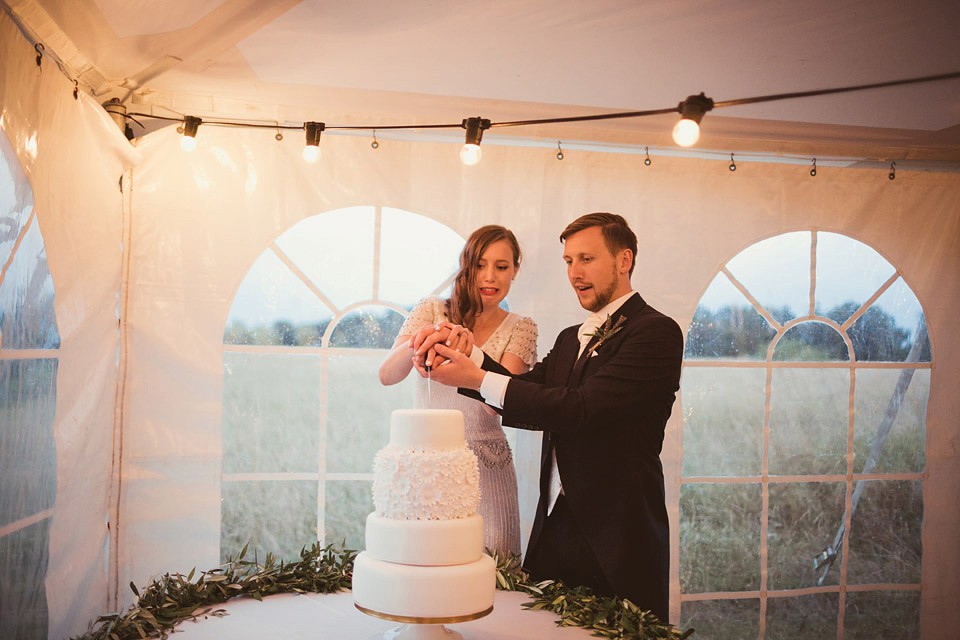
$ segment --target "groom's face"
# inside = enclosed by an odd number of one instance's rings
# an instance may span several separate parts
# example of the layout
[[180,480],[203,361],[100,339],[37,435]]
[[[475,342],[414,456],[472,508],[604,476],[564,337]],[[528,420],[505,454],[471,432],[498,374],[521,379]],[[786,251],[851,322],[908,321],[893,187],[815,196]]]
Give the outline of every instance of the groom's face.
[[566,262],[568,279],[573,287],[583,308],[593,312],[598,311],[615,298],[622,284],[616,257],[609,250],[599,227],[590,227],[567,237],[564,246],[564,261]]

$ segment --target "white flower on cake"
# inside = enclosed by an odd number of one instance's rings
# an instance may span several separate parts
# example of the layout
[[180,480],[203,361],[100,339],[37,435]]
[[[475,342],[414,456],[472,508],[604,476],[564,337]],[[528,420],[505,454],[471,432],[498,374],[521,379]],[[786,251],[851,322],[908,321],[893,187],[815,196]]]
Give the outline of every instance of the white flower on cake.
[[384,473],[390,476],[393,476],[399,472],[400,468],[400,464],[398,460],[394,458],[384,458],[383,463],[382,469]]
[[421,480],[425,482],[429,482],[433,480],[436,475],[437,475],[433,465],[421,463],[417,467],[416,471]]
[[432,484],[426,483],[420,487],[420,499],[423,504],[429,506],[435,505],[438,497],[438,492]]

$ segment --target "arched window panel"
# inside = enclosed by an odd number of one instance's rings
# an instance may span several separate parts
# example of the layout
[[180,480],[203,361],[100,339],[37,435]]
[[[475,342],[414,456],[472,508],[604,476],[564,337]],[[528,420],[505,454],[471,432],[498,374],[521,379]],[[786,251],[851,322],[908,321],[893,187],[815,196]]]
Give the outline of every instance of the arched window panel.
[[825,232],[817,232],[815,305],[817,313],[842,324],[894,275],[896,269],[872,248],[865,244],[840,234]]
[[844,622],[845,636],[849,638],[878,638],[878,630],[883,630],[884,637],[909,639],[920,638],[920,591],[915,590],[907,591],[848,591],[845,597]]
[[[888,636],[918,638],[926,404],[932,359],[921,307],[893,267],[868,246],[837,234],[809,231],[770,238],[746,249],[726,265],[704,295],[690,330],[681,395],[684,422],[679,529],[682,627],[697,619],[718,638],[799,638]],[[725,358],[702,337],[720,305],[714,300],[723,287],[741,289],[784,329],[772,337],[774,348],[758,358]],[[762,472],[753,471],[755,454],[736,425],[755,431],[749,410],[738,415],[735,403],[722,398],[727,381],[736,388],[726,392],[742,405],[754,405],[758,380],[743,379],[743,371],[765,375],[765,420],[759,432]],[[737,576],[750,575],[737,563],[754,558],[765,580],[761,588]],[[734,605],[726,597],[741,590],[762,591],[753,608],[748,598]],[[748,465],[731,464],[735,448],[743,449]],[[844,628],[839,631],[840,593],[845,593]],[[762,518],[767,535],[760,539],[751,523]],[[759,551],[737,546],[737,540],[751,540]],[[759,474],[755,496],[745,493]],[[700,601],[697,595],[716,593],[716,600]],[[889,479],[858,474],[900,474]],[[731,575],[709,567],[735,567]],[[827,593],[797,592],[812,587]],[[731,334],[725,344],[745,337]],[[706,356],[718,362],[696,362]],[[853,508],[847,514],[847,495]]]
[[0,128],[0,265],[6,264],[12,253],[23,228],[27,223],[33,210],[34,202],[32,188],[26,175],[21,168],[14,149],[5,133]]
[[[813,559],[828,545],[833,544],[839,525],[844,521],[846,484],[836,482],[802,482],[798,483],[771,483],[769,489],[769,509],[767,538],[768,556],[768,588],[778,590],[816,587],[821,574],[814,566]],[[827,573],[822,585],[839,585],[839,571],[835,570]]]
[[778,322],[783,324],[792,319],[808,315],[810,306],[811,233],[805,231],[782,234],[757,243],[743,250],[727,263],[727,268],[731,273],[770,314]]
[[[61,345],[55,317],[53,282],[48,267],[43,238],[35,218],[26,229],[0,285],[0,343],[4,349],[57,349]],[[0,234],[4,231],[0,225]]]
[[[401,210],[384,207],[381,214],[380,239],[379,299],[391,302],[408,309],[412,308],[418,300],[441,287],[446,280],[456,272],[459,266],[459,256],[465,240],[451,229],[427,217]],[[429,246],[429,251],[421,248]]]
[[255,551],[261,562],[268,552],[283,560],[293,560],[299,558],[300,549],[317,541],[318,503],[318,483],[314,480],[250,480],[223,483],[221,487],[221,560],[225,559],[227,553],[235,555],[249,543],[250,555],[247,559],[251,559]]
[[223,473],[276,473],[319,472],[319,426],[321,408],[320,393],[322,374],[321,356],[316,355],[244,353],[224,352],[223,408]]
[[764,638],[773,639],[806,640],[819,640],[838,638],[839,593],[818,593],[817,594],[788,597],[772,597],[767,599]]
[[850,371],[842,368],[777,368],[772,371],[771,385],[768,466],[771,475],[847,474],[846,462],[849,416]]
[[760,589],[760,552],[757,542],[760,538],[761,502],[761,484],[744,484],[687,484],[681,486],[679,506],[680,510],[680,582],[683,593],[698,593],[720,591],[747,591]]
[[853,344],[857,361],[905,362],[930,362],[931,356],[929,341],[925,321],[919,301],[902,279],[898,278],[854,323],[847,331]]
[[681,629],[710,629],[711,637],[718,640],[739,640],[759,637],[760,600],[756,598],[743,599],[705,600],[684,602],[681,606],[681,619],[677,627]]
[[680,403],[683,409],[683,476],[688,477],[729,477],[761,475],[766,377],[765,370],[758,368],[732,368],[690,367],[684,371]]
[[404,317],[394,310],[384,307],[370,305],[353,310],[341,318],[333,328],[330,334],[329,347],[337,348],[388,349],[392,347],[399,330],[403,323]]
[[224,344],[307,346],[319,346],[323,335],[333,316],[332,312],[318,297],[271,249],[267,249],[258,258],[241,283],[232,303],[224,335]]
[[329,479],[326,483],[324,520],[324,544],[337,544],[346,549],[365,549],[365,525],[367,516],[374,511],[371,483],[366,481]]
[[850,530],[846,578],[849,584],[919,584],[921,579],[921,528],[923,512],[923,499],[922,480],[860,480],[854,484],[854,498],[859,495]]
[[772,359],[776,361],[789,362],[821,362],[846,361],[850,359],[849,350],[841,335],[831,326],[825,323],[817,321],[807,321],[794,325],[785,332],[775,346]]
[[919,473],[925,470],[925,430],[926,408],[930,385],[930,369],[859,369],[857,375],[854,399],[854,473]]
[[374,295],[375,231],[375,207],[357,206],[330,211],[307,218],[297,223],[276,239],[276,244],[281,250],[305,275],[310,282],[339,310],[359,301],[372,299]]
[[776,331],[738,289],[734,286],[726,275],[721,272],[713,280],[700,300],[689,328],[686,340],[685,353],[686,358],[765,360],[769,343],[776,336]]

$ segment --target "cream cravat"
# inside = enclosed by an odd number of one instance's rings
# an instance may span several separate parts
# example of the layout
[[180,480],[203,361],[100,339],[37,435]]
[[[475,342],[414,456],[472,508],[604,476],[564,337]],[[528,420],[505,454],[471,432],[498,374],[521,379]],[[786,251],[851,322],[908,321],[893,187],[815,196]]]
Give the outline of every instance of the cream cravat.
[[[549,500],[547,510],[548,516],[552,511],[558,497],[562,492],[562,487],[556,457],[555,449],[551,449],[551,473],[549,487]],[[602,320],[598,314],[591,314],[581,326],[578,332],[578,338],[580,342],[580,348],[578,356],[583,354],[583,352],[597,328],[602,324]]]

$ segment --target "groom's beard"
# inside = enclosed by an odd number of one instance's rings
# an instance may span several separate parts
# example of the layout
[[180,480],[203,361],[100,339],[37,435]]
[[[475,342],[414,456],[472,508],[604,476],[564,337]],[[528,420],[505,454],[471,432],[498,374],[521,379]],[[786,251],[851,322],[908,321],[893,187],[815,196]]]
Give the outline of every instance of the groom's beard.
[[607,288],[603,290],[598,290],[594,284],[595,297],[593,302],[590,306],[585,307],[588,311],[595,312],[600,310],[612,301],[614,293],[616,292],[618,283],[617,278],[617,272],[615,267],[612,272],[613,278]]

